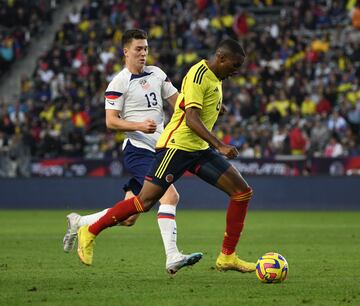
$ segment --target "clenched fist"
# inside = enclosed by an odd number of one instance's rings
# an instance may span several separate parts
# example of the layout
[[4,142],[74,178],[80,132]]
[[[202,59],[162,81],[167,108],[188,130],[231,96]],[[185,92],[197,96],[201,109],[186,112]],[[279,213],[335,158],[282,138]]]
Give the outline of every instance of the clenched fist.
[[225,156],[230,159],[233,159],[237,157],[239,153],[236,147],[230,145],[222,144],[218,149],[219,153]]
[[155,120],[147,119],[141,123],[140,131],[141,131],[147,134],[151,134],[155,132],[157,127]]

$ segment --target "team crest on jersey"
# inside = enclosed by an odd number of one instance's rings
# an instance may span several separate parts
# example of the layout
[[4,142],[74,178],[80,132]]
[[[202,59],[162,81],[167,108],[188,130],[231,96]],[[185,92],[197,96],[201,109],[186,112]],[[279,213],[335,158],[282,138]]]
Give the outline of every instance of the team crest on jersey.
[[174,178],[173,174],[168,174],[168,176],[167,174],[165,178],[166,182],[171,183],[174,179]]
[[142,87],[143,89],[148,90],[150,88],[150,84],[146,81],[148,80],[142,79],[139,81],[139,83]]

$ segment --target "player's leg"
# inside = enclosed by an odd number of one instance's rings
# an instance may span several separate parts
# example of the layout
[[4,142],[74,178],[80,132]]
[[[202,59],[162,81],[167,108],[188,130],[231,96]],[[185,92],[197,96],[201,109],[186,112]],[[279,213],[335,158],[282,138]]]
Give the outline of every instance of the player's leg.
[[[170,185],[160,200],[160,204],[158,212],[158,224],[164,245],[166,256],[166,270],[170,273],[174,273],[182,267],[191,264],[200,259],[198,253],[188,254],[181,254],[178,250],[176,243],[177,243],[176,221],[176,207],[179,200],[179,195],[174,186]],[[126,158],[127,171],[131,173],[134,177],[124,186],[124,190],[132,190],[136,196],[139,193],[144,182],[144,174],[148,172],[151,165],[155,157],[155,153],[144,149],[134,147],[128,144],[126,151],[127,160]],[[130,226],[134,224],[139,215],[139,213],[131,216],[126,220],[120,223],[122,225]],[[130,194],[127,191],[127,196]]]
[[177,238],[176,215],[176,207],[179,201],[179,195],[173,184],[168,187],[165,193],[160,200],[160,203],[157,215],[157,220],[164,246],[166,256],[167,260],[171,258],[180,253],[177,247]]
[[194,172],[202,179],[215,186],[228,194],[230,198],[226,216],[226,229],[223,241],[221,253],[217,260],[216,265],[219,270],[236,270],[242,272],[250,272],[255,271],[255,264],[246,262],[241,260],[236,256],[235,251],[237,244],[244,226],[244,222],[247,212],[249,202],[252,196],[252,190],[237,170],[224,158],[220,155],[210,150],[207,156],[205,153],[203,160],[194,168]]
[[[78,222],[78,227],[80,227],[84,225],[89,225],[96,222],[96,221],[104,215],[105,215],[109,208],[107,208],[99,212],[87,215],[81,216]],[[138,219],[139,214],[137,214],[130,217],[126,220],[118,224],[119,225],[127,226],[131,226],[135,224],[137,217]],[[130,190],[127,190],[125,194],[124,200],[134,197],[134,193]]]
[[159,169],[163,169],[168,159],[170,152],[163,150],[158,152],[149,172],[150,177],[145,182],[138,196],[118,202],[111,208],[96,222],[88,226],[82,226],[78,231],[78,254],[83,264],[92,265],[94,238],[103,230],[125,220],[132,215],[150,210],[150,209],[164,194],[171,183],[165,181],[165,184],[155,184],[149,181],[153,175],[155,179]]
[[93,255],[94,240],[103,230],[127,219],[134,214],[146,212],[154,205],[155,205],[165,192],[163,188],[152,183],[145,181],[144,185],[139,195],[116,203],[113,207],[109,208],[105,215],[94,223],[88,226],[83,226],[78,229],[78,254],[82,262],[87,265],[92,265]]
[[[134,214],[125,220],[119,223],[118,224],[118,225],[125,226],[132,226],[137,222],[135,221],[139,218],[140,214]],[[131,191],[130,190],[126,192],[124,200],[130,199],[131,198],[135,196],[135,194]]]
[[175,274],[178,270],[185,266],[192,265],[201,259],[202,255],[201,253],[183,254],[178,250],[177,243],[177,235],[176,212],[176,207],[179,200],[179,195],[174,185],[172,183],[169,187],[163,196],[160,200],[160,205],[158,211],[157,218],[163,242],[166,255],[166,268],[167,272],[171,274]]
[[[154,153],[151,151],[133,146],[129,140],[124,150],[124,167],[132,176],[123,188],[125,192],[125,200],[132,197],[140,192],[144,179],[144,174],[147,173],[148,169],[154,158]],[[82,226],[89,225],[94,223],[107,213],[108,207],[102,211],[87,215],[81,216],[75,213],[72,213],[67,216],[67,230],[63,240],[64,251],[67,252],[71,251],[76,241],[78,229]],[[118,225],[129,226],[134,225],[140,214],[135,214],[128,219],[118,223]]]
[[[188,152],[175,149],[164,149],[157,152],[153,163],[146,177],[143,187],[138,195],[132,198],[116,203],[113,207],[108,210],[106,214],[93,224],[89,226],[84,226],[79,229],[78,234],[79,241],[78,246],[78,254],[82,262],[88,265],[92,265],[93,249],[93,243],[96,236],[103,230],[114,225],[119,222],[126,220],[131,215],[148,211],[165,193],[169,186],[179,178],[194,162]],[[196,262],[189,262],[190,265]]]
[[220,177],[216,184],[216,186],[228,194],[230,197],[226,218],[226,228],[222,246],[222,250],[216,262],[217,269],[224,271],[229,270],[236,270],[242,272],[251,272],[255,271],[255,263],[242,261],[236,256],[235,252],[238,241],[243,230],[245,220],[248,208],[249,201],[251,200],[253,192],[241,175],[232,165]]
[[[67,229],[65,234],[63,238],[63,248],[65,252],[70,252],[74,247],[76,240],[77,236],[77,232],[80,227],[85,225],[89,225],[96,222],[100,218],[105,215],[109,208],[102,210],[102,211],[87,215],[82,216],[74,212],[67,215],[66,220],[67,218]],[[136,221],[140,214],[135,214],[122,222],[118,225],[129,226],[134,225]],[[130,190],[126,192],[124,200],[130,198],[135,195]]]

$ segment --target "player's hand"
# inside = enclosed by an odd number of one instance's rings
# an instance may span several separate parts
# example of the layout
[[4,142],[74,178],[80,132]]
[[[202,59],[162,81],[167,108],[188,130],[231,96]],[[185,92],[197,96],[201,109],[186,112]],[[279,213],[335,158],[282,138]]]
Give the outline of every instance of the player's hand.
[[150,119],[146,119],[145,121],[141,123],[141,126],[140,131],[141,131],[147,134],[151,134],[155,132],[157,128],[156,122],[155,121]]
[[230,159],[233,159],[237,157],[239,153],[236,147],[230,145],[222,144],[218,149],[219,153],[225,156]]
[[221,107],[220,111],[219,112],[219,116],[221,116],[227,113],[228,111],[228,107],[226,105],[222,104]]

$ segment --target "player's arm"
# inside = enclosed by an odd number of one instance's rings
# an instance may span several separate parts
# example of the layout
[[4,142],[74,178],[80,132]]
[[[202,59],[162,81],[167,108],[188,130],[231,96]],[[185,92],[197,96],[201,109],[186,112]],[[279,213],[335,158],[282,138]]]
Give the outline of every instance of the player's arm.
[[236,148],[232,146],[225,144],[217,138],[214,134],[209,131],[203,123],[200,116],[200,108],[190,107],[185,110],[186,114],[185,119],[186,117],[186,123],[188,127],[192,130],[201,138],[207,142],[212,146],[219,151],[220,154],[224,155],[230,159],[238,157],[238,152]]
[[146,119],[145,121],[141,122],[134,122],[125,120],[120,117],[119,116],[120,111],[113,109],[106,109],[106,124],[107,128],[112,129],[113,129],[125,132],[132,131],[140,131],[149,134],[154,133],[156,130],[157,126],[155,121],[150,119]]
[[177,98],[179,94],[177,91],[176,93],[171,96],[167,98],[168,103],[172,106],[173,110],[175,107],[175,103],[176,105]]

